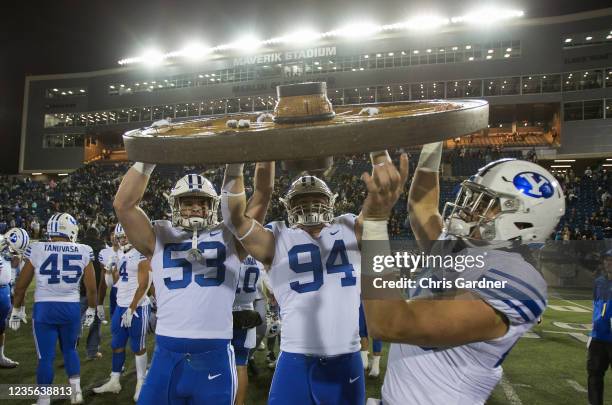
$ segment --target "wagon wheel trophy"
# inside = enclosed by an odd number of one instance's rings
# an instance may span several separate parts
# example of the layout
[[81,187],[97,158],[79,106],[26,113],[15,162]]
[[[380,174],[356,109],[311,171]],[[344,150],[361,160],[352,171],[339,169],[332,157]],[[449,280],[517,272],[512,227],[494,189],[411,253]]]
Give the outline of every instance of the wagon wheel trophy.
[[151,163],[176,164],[215,164],[274,161],[281,160],[285,169],[294,170],[323,170],[331,166],[333,156],[415,146],[473,133],[487,127],[489,106],[485,100],[432,100],[350,105],[339,106],[334,109],[327,96],[325,81],[277,86],[278,101],[273,114],[257,113],[238,113],[172,123],[161,121],[150,127],[129,131],[123,137],[129,160]]

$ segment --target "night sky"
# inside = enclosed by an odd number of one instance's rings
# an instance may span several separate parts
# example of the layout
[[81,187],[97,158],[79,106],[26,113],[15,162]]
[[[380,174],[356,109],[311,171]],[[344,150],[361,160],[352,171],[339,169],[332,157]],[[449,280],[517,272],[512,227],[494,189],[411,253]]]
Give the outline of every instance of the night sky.
[[[163,51],[180,49],[188,40],[199,39],[208,45],[227,43],[248,33],[263,39],[282,34],[300,26],[309,26],[321,31],[327,31],[354,20],[365,19],[384,24],[401,21],[403,16],[428,13],[440,14],[448,17],[462,14],[477,5],[491,5],[495,2],[443,0],[426,1],[302,0],[250,1],[246,0],[202,1],[180,1],[160,0],[138,1],[53,0],[37,1],[20,0],[12,3],[10,7],[3,3],[0,44],[0,147],[3,152],[0,161],[0,173],[17,173],[25,76],[31,74],[50,74],[79,72],[118,67],[117,62],[120,58],[138,55],[145,48],[154,46]],[[496,3],[505,7],[525,10],[526,17],[557,15],[612,6],[612,2],[599,0],[510,0]]]

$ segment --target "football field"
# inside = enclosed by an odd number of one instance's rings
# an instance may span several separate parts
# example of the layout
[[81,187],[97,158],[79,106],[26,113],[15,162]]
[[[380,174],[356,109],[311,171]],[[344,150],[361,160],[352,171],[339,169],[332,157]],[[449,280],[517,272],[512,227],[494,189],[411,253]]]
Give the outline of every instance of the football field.
[[[487,403],[493,405],[508,404],[512,405],[587,404],[586,383],[586,342],[591,320],[591,306],[590,291],[551,290],[549,294],[549,305],[543,317],[543,322],[521,339],[504,362],[504,377]],[[123,390],[118,394],[94,395],[91,388],[101,384],[109,377],[111,365],[110,323],[102,326],[102,348],[103,358],[95,361],[81,361],[81,379],[86,404],[133,404],[132,398],[135,382],[134,356],[128,349],[125,374],[121,379]],[[12,359],[20,362],[20,367],[10,370],[0,370],[0,381],[4,384],[35,383],[36,354],[29,320],[28,325],[23,325],[17,333],[7,329],[7,341],[5,352]],[[251,376],[247,405],[265,404],[273,372],[267,368],[265,362],[265,351],[257,351],[256,362],[259,372],[257,376]],[[380,389],[383,379],[388,345],[385,345],[380,378],[367,378],[367,396],[380,398]],[[63,359],[58,349],[55,364],[55,383],[67,384],[67,378],[62,367]],[[606,402],[612,403],[612,373],[606,377]],[[31,315],[33,287],[27,294],[27,314]],[[1,403],[32,404],[33,400],[14,400]],[[153,336],[148,336],[149,359],[152,353]],[[79,345],[81,359],[85,358],[83,345]],[[70,403],[57,400],[52,403]]]

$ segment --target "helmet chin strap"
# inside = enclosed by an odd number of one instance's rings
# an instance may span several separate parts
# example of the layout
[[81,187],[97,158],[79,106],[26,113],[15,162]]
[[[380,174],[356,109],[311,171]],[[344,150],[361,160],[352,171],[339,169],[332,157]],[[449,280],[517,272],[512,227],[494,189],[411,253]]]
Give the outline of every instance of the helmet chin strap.
[[202,252],[198,248],[198,233],[204,226],[204,219],[200,217],[191,217],[187,219],[187,220],[192,231],[192,246],[189,250],[187,254],[187,259],[191,262],[202,262],[203,258]]

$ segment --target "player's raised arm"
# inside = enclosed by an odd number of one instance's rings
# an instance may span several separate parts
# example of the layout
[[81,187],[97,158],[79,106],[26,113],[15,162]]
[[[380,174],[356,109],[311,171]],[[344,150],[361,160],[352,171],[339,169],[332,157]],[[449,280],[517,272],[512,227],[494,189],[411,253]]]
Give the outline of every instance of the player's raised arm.
[[274,237],[271,232],[267,231],[258,221],[248,216],[246,212],[247,204],[244,189],[243,164],[230,164],[226,166],[225,176],[222,191],[221,206],[222,210],[223,222],[234,235],[242,244],[247,252],[256,259],[267,265],[271,264],[274,254]]
[[246,212],[246,216],[254,219],[261,224],[264,223],[266,214],[270,203],[274,187],[275,166],[275,162],[260,162],[255,165],[254,184],[254,190],[252,195],[247,202]]
[[[368,331],[371,336],[388,342],[401,343],[431,347],[451,347],[479,341],[485,341],[503,336],[508,330],[507,319],[492,307],[469,291],[459,290],[454,296],[436,299],[410,299],[363,300]],[[389,241],[386,225],[382,226],[380,221],[373,221],[365,218],[363,235],[364,240]]]
[[155,165],[137,162],[131,167],[123,178],[114,200],[114,208],[118,219],[124,228],[128,238],[137,250],[150,259],[154,251],[155,243],[155,235],[149,219],[139,205],[146,189],[150,176],[154,169]]
[[419,245],[423,248],[429,249],[430,245],[427,241],[434,241],[438,238],[442,231],[443,223],[439,208],[440,189],[439,184],[439,169],[443,146],[443,142],[437,142],[424,145],[417,165],[409,192],[407,206],[411,228]]
[[365,218],[375,221],[384,221],[385,225],[393,207],[399,198],[403,190],[408,177],[408,157],[404,152],[400,158],[400,167],[399,172],[393,163],[387,151],[381,152],[372,152],[370,155],[373,167],[372,174],[364,173],[361,178],[365,182],[368,193],[363,205],[362,210],[355,224],[355,231],[358,241],[361,241],[363,230],[363,222]]

